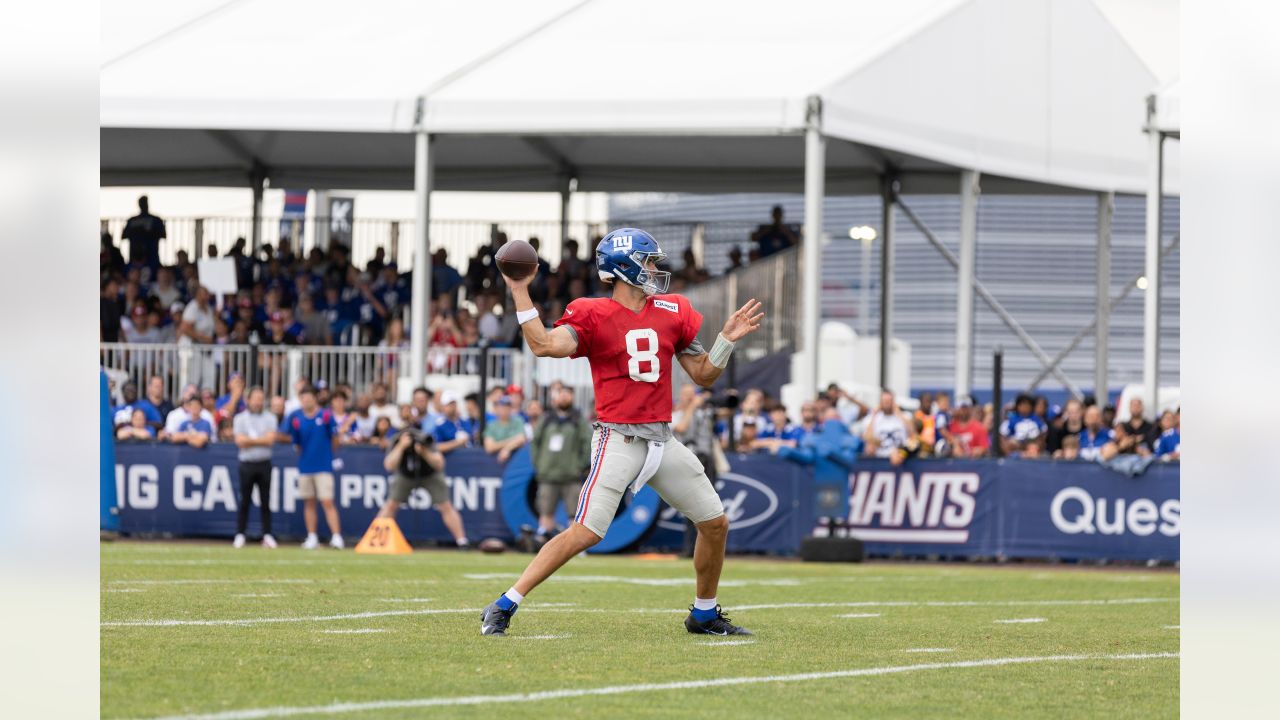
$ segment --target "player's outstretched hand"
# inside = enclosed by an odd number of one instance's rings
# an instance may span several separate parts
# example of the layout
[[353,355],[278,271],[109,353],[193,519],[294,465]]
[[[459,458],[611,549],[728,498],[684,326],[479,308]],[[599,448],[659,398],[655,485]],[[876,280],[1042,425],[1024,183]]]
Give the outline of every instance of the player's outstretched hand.
[[518,287],[527,289],[537,275],[537,270],[535,270],[523,279],[519,280],[514,279],[504,273],[500,273],[508,288],[513,289]]
[[759,311],[763,304],[752,298],[730,316],[725,325],[722,332],[726,339],[732,342],[736,342],[743,337],[759,329],[764,313]]

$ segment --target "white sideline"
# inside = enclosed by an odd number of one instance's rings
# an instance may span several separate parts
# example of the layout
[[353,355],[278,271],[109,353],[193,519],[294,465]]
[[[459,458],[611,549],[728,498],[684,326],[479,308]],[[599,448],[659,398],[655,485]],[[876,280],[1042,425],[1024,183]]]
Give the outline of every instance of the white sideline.
[[998,620],[994,621],[997,624],[1010,624],[1033,623],[1038,623],[1047,622],[1046,618],[1035,617],[1033,618],[1019,618]]
[[697,644],[707,646],[731,646],[753,644],[757,641],[753,640],[725,640],[719,641],[711,640],[697,643]]
[[326,634],[367,634],[388,632],[383,628],[357,628],[355,629],[334,629],[322,630],[319,632]]
[[954,652],[953,648],[912,648],[902,651],[909,653],[939,653]]
[[1154,653],[1113,655],[1068,655],[998,658],[952,662],[851,669],[847,670],[766,676],[731,677],[687,681],[608,686],[592,688],[572,688],[517,694],[437,697],[345,703],[311,706],[252,708],[197,715],[171,716],[154,720],[256,720],[303,715],[331,715],[344,713],[431,707],[468,706],[564,699],[581,697],[696,689],[711,687],[793,682],[886,675],[931,670],[991,667],[1020,664],[1098,660],[1134,661],[1180,657],[1180,653]]
[[839,614],[834,617],[841,618],[848,618],[852,619],[865,618],[872,618],[881,617],[881,613],[848,613],[844,614]]
[[[323,622],[393,616],[480,613],[483,608],[433,608],[427,609],[378,611],[344,614],[311,616],[267,617],[228,619],[157,619],[110,621],[100,623],[100,627],[162,627],[185,626],[244,626],[262,624],[306,622]],[[1104,600],[959,601],[875,601],[840,603],[785,603],[732,606],[731,611],[799,608],[848,607],[956,607],[1042,605],[1115,605],[1176,602],[1177,598],[1125,598]],[[612,609],[567,607],[562,604],[549,603],[544,605],[521,606],[524,612],[541,612],[612,613],[618,611]],[[629,611],[635,613],[686,613],[684,609],[662,608],[636,608]]]

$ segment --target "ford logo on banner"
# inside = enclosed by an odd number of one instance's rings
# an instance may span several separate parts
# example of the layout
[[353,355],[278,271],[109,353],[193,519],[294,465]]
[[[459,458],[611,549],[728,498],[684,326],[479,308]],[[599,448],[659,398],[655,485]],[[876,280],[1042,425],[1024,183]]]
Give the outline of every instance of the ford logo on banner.
[[[726,473],[719,476],[714,484],[724,506],[726,515],[730,521],[730,530],[737,530],[760,524],[772,518],[778,512],[779,502],[777,493],[761,481],[744,475],[733,473]],[[666,506],[660,515],[659,526],[667,529],[680,531],[684,529],[683,521],[676,509]]]

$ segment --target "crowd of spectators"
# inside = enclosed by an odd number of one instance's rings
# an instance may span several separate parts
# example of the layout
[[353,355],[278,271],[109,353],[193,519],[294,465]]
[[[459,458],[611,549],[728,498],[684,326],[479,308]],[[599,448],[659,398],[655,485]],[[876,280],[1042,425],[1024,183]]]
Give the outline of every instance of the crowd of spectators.
[[784,406],[758,389],[750,389],[735,403],[722,401],[710,408],[711,395],[690,385],[683,387],[672,416],[676,434],[693,440],[692,418],[703,418],[722,452],[777,454],[781,448],[798,447],[833,420],[858,441],[862,456],[886,458],[897,464],[911,457],[973,458],[991,456],[993,436],[998,442],[999,455],[1011,458],[1110,461],[1120,456],[1167,461],[1180,458],[1180,411],[1165,411],[1155,424],[1146,418],[1142,399],[1132,398],[1127,419],[1117,422],[1115,407],[1101,406],[1091,398],[1069,401],[1061,408],[1051,405],[1045,398],[1018,394],[998,422],[994,407],[966,397],[953,404],[949,393],[922,392],[912,403],[914,410],[903,409],[893,394],[884,390],[875,406],[869,406],[835,383],[801,406],[800,417],[792,419]]
[[[412,272],[401,272],[381,246],[362,268],[352,262],[349,248],[334,242],[327,250],[315,247],[304,253],[285,237],[254,252],[242,236],[221,257],[234,259],[239,291],[218,301],[200,283],[198,266],[184,249],[177,251],[173,265],[162,264],[158,245],[167,236],[164,221],[151,213],[146,196],[139,198],[139,214],[129,219],[119,239],[130,243],[127,260],[110,233],[102,233],[100,252],[100,338],[102,342],[227,344],[306,345],[408,346],[409,327],[404,322],[411,300]],[[473,347],[483,339],[493,346],[514,346],[521,341],[510,300],[493,257],[509,236],[495,228],[488,243],[478,248],[460,273],[442,247],[433,254],[431,302],[427,330],[432,345]],[[567,239],[555,264],[540,258],[540,271],[529,292],[547,325],[560,317],[569,300],[603,294],[592,256],[598,235],[584,249],[576,239]],[[781,206],[773,208],[771,222],[760,226],[750,235],[747,255],[736,243],[728,253],[731,270],[800,243],[799,229],[784,222]],[[678,257],[669,258],[661,267],[672,272],[671,292],[677,292],[711,277],[688,248]],[[208,245],[206,257],[219,257],[217,246]],[[541,248],[538,237],[527,238],[532,246]]]

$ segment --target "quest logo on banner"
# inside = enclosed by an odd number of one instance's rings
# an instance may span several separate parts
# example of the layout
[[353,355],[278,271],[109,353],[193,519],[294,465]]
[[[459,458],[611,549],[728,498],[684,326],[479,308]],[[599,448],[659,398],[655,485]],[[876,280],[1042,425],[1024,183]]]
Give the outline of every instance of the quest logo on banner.
[[1150,498],[1131,499],[1095,497],[1083,488],[1072,486],[1063,489],[1056,494],[1050,507],[1050,517],[1056,529],[1067,534],[1089,534],[1118,535],[1129,533],[1139,536],[1148,536],[1157,532],[1168,537],[1180,536],[1180,499],[1167,499],[1158,505]]
[[973,472],[923,472],[917,477],[910,472],[881,471],[877,472],[863,471],[850,475],[850,511],[848,519],[851,534],[860,540],[875,542],[966,543],[969,538],[969,526],[974,517],[980,476]]

